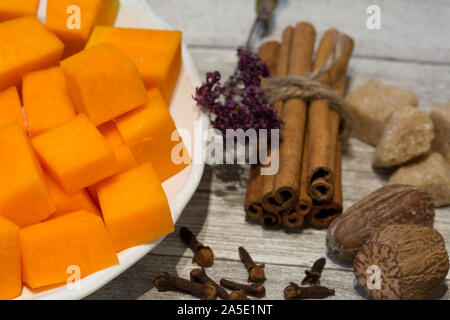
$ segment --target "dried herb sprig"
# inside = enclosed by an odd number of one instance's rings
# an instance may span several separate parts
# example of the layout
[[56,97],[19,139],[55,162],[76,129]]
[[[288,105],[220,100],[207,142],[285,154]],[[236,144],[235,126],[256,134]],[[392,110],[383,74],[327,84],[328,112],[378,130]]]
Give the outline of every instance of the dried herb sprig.
[[246,48],[249,49],[252,38],[258,27],[258,26],[262,25],[264,33],[264,35],[267,34],[272,17],[274,11],[278,5],[278,0],[256,0],[256,11],[257,15],[255,20],[253,24],[248,38],[246,44]]
[[235,130],[240,129],[244,130],[253,129],[257,130],[264,129],[268,130],[267,135],[268,141],[270,141],[270,129],[281,129],[283,122],[277,115],[273,105],[268,102],[261,87],[261,78],[269,77],[270,73],[266,64],[255,54],[250,51],[250,43],[258,25],[262,24],[267,32],[273,12],[277,6],[278,0],[257,0],[256,5],[257,16],[251,30],[245,47],[237,48],[238,63],[235,71],[225,83],[221,84],[221,75],[218,71],[206,73],[206,80],[200,87],[196,88],[194,99],[203,111],[209,114],[212,126],[220,131],[225,138],[227,129]]
[[224,85],[220,84],[221,75],[218,71],[212,72],[206,74],[206,82],[196,89],[195,100],[200,107],[210,115],[212,126],[220,131],[226,137],[226,130],[231,129],[235,130],[240,129],[244,130],[253,129],[258,130],[263,129],[267,129],[268,138],[270,139],[270,129],[280,129],[282,126],[282,121],[277,115],[273,105],[269,104],[262,89],[260,87],[261,81],[261,77],[268,77],[270,74],[266,64],[256,55],[240,47],[237,51],[239,59],[238,66],[234,74],[226,81]]

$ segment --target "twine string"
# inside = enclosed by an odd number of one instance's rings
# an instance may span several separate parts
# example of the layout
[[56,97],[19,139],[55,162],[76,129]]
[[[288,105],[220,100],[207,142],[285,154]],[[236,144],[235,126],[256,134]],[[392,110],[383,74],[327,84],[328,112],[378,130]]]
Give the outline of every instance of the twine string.
[[341,122],[340,127],[340,138],[345,142],[350,136],[353,122],[351,110],[345,100],[339,95],[328,85],[318,81],[322,77],[330,71],[338,62],[342,56],[347,44],[347,39],[339,32],[334,40],[334,44],[332,53],[323,67],[316,70],[306,75],[278,77],[268,79],[262,87],[270,103],[295,98],[299,98],[305,101],[323,100],[327,101],[328,105],[340,115]]

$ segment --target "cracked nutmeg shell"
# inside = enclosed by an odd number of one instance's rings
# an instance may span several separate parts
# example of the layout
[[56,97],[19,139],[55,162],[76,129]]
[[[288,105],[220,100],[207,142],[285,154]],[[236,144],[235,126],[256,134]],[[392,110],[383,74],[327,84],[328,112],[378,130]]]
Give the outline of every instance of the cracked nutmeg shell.
[[326,243],[327,247],[335,256],[344,261],[353,261],[358,251],[376,230],[387,225],[394,224],[412,224],[417,225],[432,226],[434,221],[434,208],[431,197],[425,192],[416,187],[407,185],[388,185],[377,190],[353,205],[331,223],[326,236]]
[[354,262],[354,272],[359,285],[371,298],[378,300],[399,300],[425,299],[445,278],[449,269],[449,260],[443,237],[434,228],[416,225],[401,225],[396,224],[380,228],[358,252]]

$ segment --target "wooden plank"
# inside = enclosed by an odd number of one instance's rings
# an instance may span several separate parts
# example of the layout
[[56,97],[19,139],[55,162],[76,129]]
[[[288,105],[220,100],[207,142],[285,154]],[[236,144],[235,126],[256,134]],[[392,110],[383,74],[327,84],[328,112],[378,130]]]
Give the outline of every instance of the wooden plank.
[[[165,256],[149,254],[126,272],[100,290],[88,297],[89,300],[104,300],[113,298],[126,300],[133,299],[143,299],[179,300],[194,299],[190,295],[174,292],[160,292],[153,286],[153,279],[164,272],[189,279],[189,272],[195,267],[187,257]],[[266,297],[262,299],[284,299],[283,290],[291,281],[300,283],[304,276],[304,270],[310,266],[300,265],[293,266],[278,264],[266,264],[266,280],[265,284],[266,290]],[[321,282],[325,286],[335,289],[336,295],[327,299],[334,300],[354,300],[366,298],[365,294],[356,285],[352,271],[325,268]],[[207,269],[208,275],[218,282],[222,277],[239,282],[245,283],[247,279],[247,273],[240,262],[226,259],[218,259],[212,268]],[[448,300],[449,295],[445,288],[450,283],[447,279],[429,298]]]
[[[245,281],[245,271],[238,260],[237,247],[244,244],[257,261],[266,263],[270,279],[268,283],[269,298],[282,298],[281,291],[283,286],[294,278],[302,276],[302,270],[312,264],[315,259],[327,255],[324,230],[307,229],[300,233],[288,233],[281,231],[264,230],[258,225],[245,223],[243,207],[248,168],[236,165],[220,165],[222,166],[207,167],[199,188],[177,223],[177,230],[182,226],[189,226],[198,236],[199,240],[215,249],[216,262],[212,274]],[[159,293],[153,288],[152,279],[163,271],[187,276],[193,266],[190,261],[192,254],[179,239],[176,231],[167,237],[154,251],[118,278],[89,298],[96,299],[117,298],[168,299],[183,299],[189,296],[170,293]],[[391,84],[412,88],[420,100],[421,107],[426,109],[432,104],[450,100],[450,93],[439,86],[450,86],[450,67],[355,58],[351,63],[351,88],[364,82],[369,78],[374,77]],[[343,165],[343,179],[344,203],[345,209],[364,196],[385,184],[386,177],[380,176],[373,171],[369,162],[374,148],[352,138],[344,154]],[[356,299],[362,297],[353,287],[353,276],[350,265],[341,263],[328,256],[326,284],[337,289],[336,299]],[[234,50],[204,49],[193,49],[192,53],[202,74],[217,67],[223,74],[229,74],[233,69],[236,61]],[[437,209],[435,226],[445,237],[450,248],[450,208]]]
[[[356,40],[355,52],[356,56],[376,57],[401,60],[427,61],[437,63],[450,63],[450,43],[448,39],[448,30],[450,30],[450,2],[445,0],[425,1],[398,0],[394,1],[372,0],[348,0],[344,1],[330,0],[287,0],[280,3],[270,36],[280,40],[284,26],[306,20],[314,24],[320,36],[326,29],[334,27],[351,35]],[[254,1],[230,0],[147,0],[156,12],[175,28],[183,30],[185,39],[189,45],[197,46],[234,48],[244,44],[255,16]],[[381,10],[381,30],[369,30],[366,26],[368,15],[366,11],[369,5],[378,5]]]
[[[243,207],[248,170],[247,166],[229,165],[207,167],[199,188],[177,223],[177,232],[181,226],[187,226],[195,232],[200,240],[214,249],[216,262],[210,274],[242,281],[246,280],[246,274],[238,258],[237,247],[244,244],[257,262],[266,263],[268,279],[267,283],[268,297],[274,299],[282,299],[282,290],[289,281],[301,279],[304,269],[310,266],[315,259],[327,255],[325,244],[325,230],[307,229],[300,233],[288,233],[281,231],[264,230],[258,225],[245,223]],[[167,237],[154,251],[104,288],[88,298],[93,299],[109,299],[113,298],[132,299],[185,299],[191,297],[175,293],[159,293],[153,286],[153,278],[164,271],[186,277],[193,266],[191,262],[192,252],[185,247],[176,232]],[[384,82],[413,90],[419,99],[421,108],[428,110],[432,105],[450,100],[450,93],[447,89],[450,85],[450,66],[412,62],[405,62],[356,57],[351,60],[350,76],[351,75],[350,89],[355,88],[371,78],[376,78]],[[345,208],[386,183],[387,177],[376,174],[369,165],[374,148],[352,138],[344,154],[343,165],[343,187]],[[236,61],[234,49],[208,48],[192,48],[191,52],[201,74],[217,69],[226,77],[233,71]],[[323,284],[337,289],[335,299],[359,299],[365,297],[354,289],[353,276],[350,265],[340,263],[329,256]],[[450,208],[437,209],[435,226],[446,238],[448,248],[450,244]],[[171,4],[174,10],[178,10],[175,5],[184,3],[171,0],[152,0],[152,5],[156,4],[164,7]],[[435,297],[449,299],[445,284]],[[216,0],[221,9],[225,10],[229,4],[221,0]],[[207,11],[197,7],[199,14],[198,18]],[[241,1],[240,6],[245,11],[247,4]],[[234,0],[228,0],[233,6]],[[195,1],[188,1],[190,5]]]
[[[349,90],[352,90],[361,85],[371,78],[375,78],[388,84],[406,88],[413,91],[419,100],[419,106],[428,111],[433,105],[450,101],[450,92],[448,89],[450,86],[450,66],[444,66],[411,62],[405,62],[366,58],[352,57],[349,72],[350,77]],[[234,49],[227,49],[213,48],[209,49],[201,48],[191,48],[191,52],[200,74],[203,75],[207,72],[218,70],[222,73],[224,80],[233,72],[237,59],[236,54]]]
[[[226,165],[222,166],[208,167],[200,188],[180,218],[176,226],[187,226],[193,230],[205,244],[214,248],[216,257],[220,259],[237,259],[237,248],[244,244],[257,261],[267,263],[275,262],[286,265],[310,264],[316,259],[327,254],[325,242],[326,230],[306,229],[300,233],[287,233],[283,231],[265,230],[258,225],[245,222],[245,215],[243,210],[244,188],[247,173],[242,171],[242,177],[236,181],[227,181],[222,179],[224,175],[235,174],[240,170],[235,166]],[[384,184],[378,178],[370,179],[371,171],[355,173],[349,166],[344,155],[344,176],[343,187],[345,200],[343,205],[347,208],[362,197]],[[179,239],[178,234],[174,233],[168,236],[163,242],[167,245],[156,247],[153,253],[163,255],[180,255],[192,257],[192,252],[186,249]],[[450,246],[450,211],[448,207],[436,210],[435,228],[446,236],[447,246]],[[329,265],[334,268],[347,268],[348,264],[342,264],[338,261],[329,261]]]

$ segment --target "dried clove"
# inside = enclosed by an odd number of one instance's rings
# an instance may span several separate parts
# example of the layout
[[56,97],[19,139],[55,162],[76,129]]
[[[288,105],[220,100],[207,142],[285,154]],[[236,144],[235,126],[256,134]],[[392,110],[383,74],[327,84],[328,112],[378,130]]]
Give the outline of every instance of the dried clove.
[[154,279],[154,283],[156,288],[160,291],[179,291],[188,293],[192,295],[200,298],[203,300],[215,300],[217,296],[217,289],[212,285],[205,285],[185,279],[169,275],[168,273],[164,273],[164,274]]
[[249,281],[260,283],[260,282],[264,282],[266,279],[264,269],[265,265],[264,264],[258,265],[255,263],[245,248],[241,247],[239,247],[239,252],[240,258],[247,270],[249,274]]
[[226,279],[222,279],[221,278],[220,283],[222,286],[232,290],[243,290],[246,294],[260,298],[265,296],[266,292],[264,285],[260,283],[248,285],[249,284],[243,284],[237,283]]
[[247,297],[246,293],[242,290],[238,290],[230,293],[229,296],[228,300],[251,300],[251,299]]
[[191,262],[196,263],[202,267],[209,267],[213,265],[214,256],[213,252],[211,248],[206,246],[199,242],[193,233],[186,227],[182,227],[180,230],[180,238],[190,247],[194,254],[194,256]]
[[335,290],[319,285],[306,287],[301,287],[296,284],[292,282],[284,289],[284,295],[286,299],[290,300],[313,299],[322,299],[326,298],[335,294]]
[[302,280],[301,284],[304,285],[308,285],[312,286],[319,285],[320,283],[320,279],[321,275],[326,263],[326,259],[324,258],[320,258],[314,262],[312,267],[311,270],[305,270],[306,277]]
[[217,294],[220,298],[224,300],[228,300],[229,296],[228,292],[220,285],[210,278],[209,278],[204,269],[205,268],[196,268],[191,271],[190,276],[191,281],[192,281],[200,283],[204,285],[212,285],[216,288],[217,292]]

